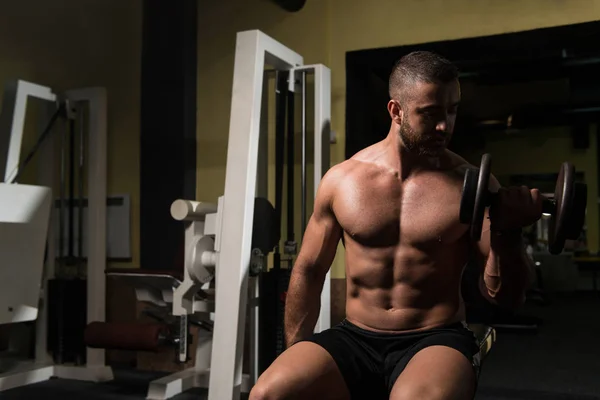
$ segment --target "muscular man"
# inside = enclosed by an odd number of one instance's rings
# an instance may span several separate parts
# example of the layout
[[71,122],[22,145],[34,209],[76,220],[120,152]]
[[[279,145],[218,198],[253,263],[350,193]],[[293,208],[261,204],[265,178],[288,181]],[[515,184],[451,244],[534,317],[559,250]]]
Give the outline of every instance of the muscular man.
[[[461,278],[466,262],[475,261],[481,266],[480,290],[486,299],[500,306],[515,307],[522,303],[528,282],[528,261],[521,242],[521,227],[530,225],[542,216],[542,202],[539,192],[522,187],[501,188],[493,177],[491,190],[498,191],[501,200],[486,216],[481,242],[472,242],[468,235],[468,227],[459,223],[459,207],[466,161],[447,149],[453,131],[460,95],[457,69],[445,59],[429,52],[414,52],[400,59],[394,67],[389,83],[391,127],[386,139],[363,150],[348,160],[331,168],[322,180],[289,285],[285,318],[287,348],[260,377],[250,396],[250,400],[269,399],[473,399],[477,379],[474,366],[478,350],[474,336],[465,325],[464,307],[460,293]],[[342,237],[345,245],[347,290],[346,317],[342,323],[318,334],[313,334],[319,311],[322,286]]]

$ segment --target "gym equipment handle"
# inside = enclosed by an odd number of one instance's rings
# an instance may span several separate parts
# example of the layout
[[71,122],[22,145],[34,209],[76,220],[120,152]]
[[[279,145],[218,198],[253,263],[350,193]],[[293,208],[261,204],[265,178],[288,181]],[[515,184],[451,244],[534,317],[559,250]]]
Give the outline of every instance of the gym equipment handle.
[[[556,212],[556,203],[554,199],[542,196],[542,213],[547,214],[554,215]],[[489,192],[488,190],[486,198],[486,207],[490,207],[494,204],[497,204],[499,195],[497,193]]]

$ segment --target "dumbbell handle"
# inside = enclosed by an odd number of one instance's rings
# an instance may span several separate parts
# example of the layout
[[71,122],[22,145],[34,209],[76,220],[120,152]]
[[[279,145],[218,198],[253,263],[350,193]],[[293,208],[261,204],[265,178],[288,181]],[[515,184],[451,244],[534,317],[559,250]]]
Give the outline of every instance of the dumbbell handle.
[[[542,213],[547,214],[553,215],[556,211],[556,204],[555,200],[544,196],[542,196]],[[488,191],[488,194],[486,198],[486,207],[490,207],[491,205],[497,201],[498,195],[497,193],[493,193]]]

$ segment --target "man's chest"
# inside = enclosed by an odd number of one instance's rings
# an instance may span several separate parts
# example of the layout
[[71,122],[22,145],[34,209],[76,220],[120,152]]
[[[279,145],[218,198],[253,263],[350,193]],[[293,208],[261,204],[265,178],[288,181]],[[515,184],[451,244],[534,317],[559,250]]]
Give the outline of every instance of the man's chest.
[[441,242],[450,243],[456,241],[463,235],[467,228],[459,223],[459,207],[462,187],[460,183],[442,176],[434,176],[421,177],[404,183],[390,181],[382,182],[365,182],[361,185],[354,184],[336,198],[334,210],[339,223],[344,230],[353,240],[368,246],[383,247],[397,245],[401,243],[417,246]]

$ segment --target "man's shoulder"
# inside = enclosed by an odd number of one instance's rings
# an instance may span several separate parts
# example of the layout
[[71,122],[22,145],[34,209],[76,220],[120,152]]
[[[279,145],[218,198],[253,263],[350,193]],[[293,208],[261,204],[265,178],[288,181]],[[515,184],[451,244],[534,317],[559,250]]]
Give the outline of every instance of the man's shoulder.
[[350,178],[356,173],[357,165],[357,161],[352,159],[348,159],[341,162],[330,167],[327,171],[322,178],[322,183],[329,185],[337,185],[342,182]]
[[330,167],[323,176],[320,183],[320,191],[329,197],[334,198],[340,189],[346,188],[364,180],[363,176],[368,168],[368,163],[354,158],[350,158]]
[[[450,169],[463,178],[465,173],[467,169],[478,169],[480,166],[471,163],[461,156],[447,149],[447,154],[451,164],[451,168]],[[500,185],[496,177],[492,174],[490,174],[490,181],[489,185],[491,190],[496,190]]]
[[467,169],[476,167],[465,159],[465,158],[450,150],[446,150],[446,156],[448,161],[449,169],[453,170],[460,173],[464,173]]
[[346,161],[357,163],[370,163],[375,158],[381,155],[381,154],[384,149],[384,143],[381,141],[370,145],[360,150]]

